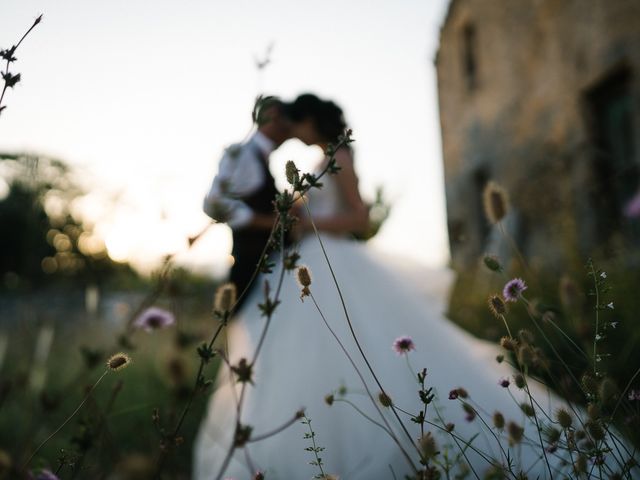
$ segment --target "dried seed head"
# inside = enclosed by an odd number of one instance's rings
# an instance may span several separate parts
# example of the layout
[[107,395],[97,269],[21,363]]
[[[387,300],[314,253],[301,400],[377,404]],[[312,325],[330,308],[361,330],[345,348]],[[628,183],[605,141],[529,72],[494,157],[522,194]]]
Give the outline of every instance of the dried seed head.
[[523,437],[524,428],[512,421],[507,424],[507,429],[509,436],[509,441],[511,445],[520,443]]
[[588,415],[590,419],[594,421],[599,419],[601,415],[600,409],[597,405],[593,403],[589,403],[587,410]]
[[565,429],[570,428],[572,424],[572,417],[568,411],[564,409],[560,408],[556,413],[556,417],[558,421],[559,424]]
[[507,306],[501,296],[493,294],[489,297],[488,301],[489,309],[494,316],[499,319],[507,313]]
[[535,340],[534,336],[529,330],[525,329],[521,329],[518,333],[518,337],[520,341],[520,342],[528,344],[533,344]]
[[286,178],[289,184],[293,186],[299,182],[299,171],[293,161],[290,160],[286,162],[285,170]]
[[517,346],[517,341],[511,337],[503,336],[500,341],[500,344],[505,350],[515,352],[516,349],[518,345]]
[[233,307],[237,300],[237,290],[235,284],[230,282],[222,285],[217,288],[214,298],[214,309],[219,312],[229,312]]
[[113,371],[117,371],[127,367],[131,363],[131,359],[127,354],[123,353],[116,353],[109,358],[106,364],[109,369]]
[[494,426],[500,430],[504,429],[505,423],[505,419],[502,413],[496,411],[493,415],[493,422]]
[[588,431],[593,440],[600,441],[604,440],[605,436],[605,432],[603,428],[599,422],[589,421],[586,425]]
[[391,407],[393,404],[392,399],[385,393],[384,392],[380,392],[378,396],[378,399],[381,404],[385,407]]
[[439,453],[438,448],[436,441],[431,432],[427,432],[427,434],[422,436],[419,441],[420,449],[424,459],[433,459]]
[[527,344],[520,346],[518,350],[518,361],[521,365],[528,366],[533,365],[534,361],[534,352],[532,348]]
[[618,389],[616,383],[609,377],[605,377],[600,383],[598,390],[598,394],[601,401],[603,405],[608,406],[612,406],[618,398]]
[[302,265],[297,268],[297,280],[301,287],[309,287],[312,281],[310,272],[307,266]]
[[496,256],[492,255],[485,255],[483,258],[483,262],[486,267],[490,270],[496,272],[501,272],[503,269],[501,264],[499,260]]
[[582,385],[586,393],[593,395],[597,394],[598,390],[598,383],[596,379],[589,373],[585,373],[582,377]]
[[333,394],[329,394],[324,397],[324,399],[325,403],[330,406],[333,404],[334,400],[334,396]]
[[296,279],[301,289],[301,298],[308,296],[311,294],[309,287],[312,282],[311,273],[307,266],[301,264],[296,271]]
[[534,410],[529,403],[520,403],[520,408],[525,415],[529,417],[533,417],[535,415],[535,411]]
[[489,221],[493,224],[497,223],[505,217],[508,212],[508,208],[509,201],[507,192],[500,185],[490,180],[485,187],[483,194],[483,202],[486,215]]
[[574,463],[574,470],[576,474],[581,475],[585,474],[587,471],[587,461],[586,456],[580,454]]
[[517,388],[522,389],[526,386],[526,382],[524,377],[522,374],[518,373],[514,375],[514,382]]

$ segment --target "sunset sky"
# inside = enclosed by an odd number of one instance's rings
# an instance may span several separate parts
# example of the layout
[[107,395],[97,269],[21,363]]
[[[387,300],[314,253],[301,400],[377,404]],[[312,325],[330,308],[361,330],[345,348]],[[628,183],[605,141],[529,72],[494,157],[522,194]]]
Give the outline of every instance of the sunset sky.
[[[129,260],[142,269],[150,269],[162,254],[186,249],[186,238],[199,230],[208,222],[200,207],[224,146],[242,139],[250,127],[250,111],[257,92],[268,92],[289,99],[307,90],[335,100],[343,107],[356,139],[356,164],[365,198],[372,198],[377,185],[383,186],[393,206],[392,216],[374,242],[377,247],[435,265],[444,265],[448,258],[434,57],[447,0],[349,1],[243,1],[109,0],[4,0],[0,6],[0,48],[10,47],[41,12],[45,17],[19,50],[13,71],[22,73],[23,81],[4,98],[8,107],[0,118],[0,150],[34,152],[59,157],[73,165],[90,195],[75,207],[86,218],[92,220],[114,259]],[[215,226],[191,252],[180,256],[182,262],[218,275],[227,268],[231,237],[226,226]],[[294,159],[302,168],[311,169],[321,152],[291,140],[273,156],[273,173],[282,182],[285,160]],[[260,74],[254,64],[272,43],[271,64]]]

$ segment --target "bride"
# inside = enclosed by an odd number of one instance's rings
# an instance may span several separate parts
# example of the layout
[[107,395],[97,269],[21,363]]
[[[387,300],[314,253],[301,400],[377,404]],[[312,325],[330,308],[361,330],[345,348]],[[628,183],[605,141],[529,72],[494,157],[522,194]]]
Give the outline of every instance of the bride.
[[[507,365],[495,362],[498,349],[467,334],[444,317],[444,301],[435,294],[425,296],[424,291],[439,292],[448,281],[447,272],[427,272],[419,277],[351,237],[367,229],[367,209],[360,196],[352,149],[343,146],[335,154],[340,173],[322,178],[322,188],[310,190],[306,199],[311,217],[302,218],[298,227],[304,234],[296,249],[311,275],[310,296],[303,296],[293,273],[286,273],[280,301],[242,402],[240,423],[252,427],[251,438],[267,437],[235,449],[223,478],[250,479],[260,470],[268,480],[294,480],[314,478],[338,478],[352,480],[401,479],[415,474],[421,456],[433,450],[457,464],[457,474],[468,468],[482,476],[510,461],[533,477],[552,478],[551,469],[564,468],[558,454],[543,452],[531,417],[527,417],[521,404],[529,397],[511,383],[514,373]],[[198,479],[215,479],[233,443],[240,384],[234,384],[223,364],[194,448],[194,477]],[[292,105],[293,135],[308,144],[326,148],[346,127],[340,107],[309,94],[300,96]],[[241,311],[229,327],[227,342],[230,365],[236,365],[242,357],[250,359],[266,322],[256,305],[263,301],[261,288],[255,288]],[[529,388],[540,406],[552,415],[563,403],[530,379]],[[425,387],[435,396],[426,409],[425,425],[410,420],[426,407],[420,400],[417,373],[422,371],[426,367]],[[290,420],[304,407],[305,423]],[[288,427],[274,435],[264,435],[290,423]],[[279,273],[270,274],[272,286]],[[313,225],[320,231],[318,238],[313,232]]]

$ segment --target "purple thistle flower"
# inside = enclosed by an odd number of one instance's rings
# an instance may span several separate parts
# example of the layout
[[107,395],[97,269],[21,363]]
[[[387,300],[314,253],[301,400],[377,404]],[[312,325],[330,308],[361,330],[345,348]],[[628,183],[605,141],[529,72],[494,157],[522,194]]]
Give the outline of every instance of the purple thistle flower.
[[512,302],[516,302],[524,290],[528,289],[525,283],[521,278],[515,278],[507,282],[503,290],[503,297],[505,301]]
[[407,354],[412,350],[415,350],[415,345],[411,337],[407,336],[401,336],[396,339],[393,343],[393,348],[398,355]]
[[503,377],[498,381],[498,385],[499,385],[504,388],[508,388],[510,384],[510,381],[508,377]]
[[626,205],[624,208],[624,215],[629,218],[640,218],[640,191],[638,191]]
[[41,471],[35,476],[35,480],[59,480],[59,477],[49,470],[45,469]]
[[150,307],[140,314],[133,323],[134,327],[143,329],[148,332],[166,327],[175,324],[175,317],[171,312],[155,307]]
[[450,390],[448,398],[451,400],[454,400],[458,398],[459,397],[458,390],[456,389]]

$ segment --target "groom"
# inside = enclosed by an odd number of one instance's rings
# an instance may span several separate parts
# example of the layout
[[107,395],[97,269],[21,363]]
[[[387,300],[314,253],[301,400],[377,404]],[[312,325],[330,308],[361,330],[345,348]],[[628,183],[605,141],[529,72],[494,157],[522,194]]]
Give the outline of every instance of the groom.
[[[249,284],[252,276],[260,260],[260,256],[269,238],[276,216],[274,212],[273,202],[278,192],[268,166],[270,154],[291,136],[291,122],[286,113],[287,104],[274,97],[266,97],[258,101],[255,115],[258,129],[246,142],[228,147],[219,163],[219,170],[204,201],[203,209],[205,213],[217,221],[227,223],[232,230],[233,242],[232,253],[234,260],[229,279],[236,286],[239,296]],[[244,295],[237,304],[238,309],[248,295]]]

